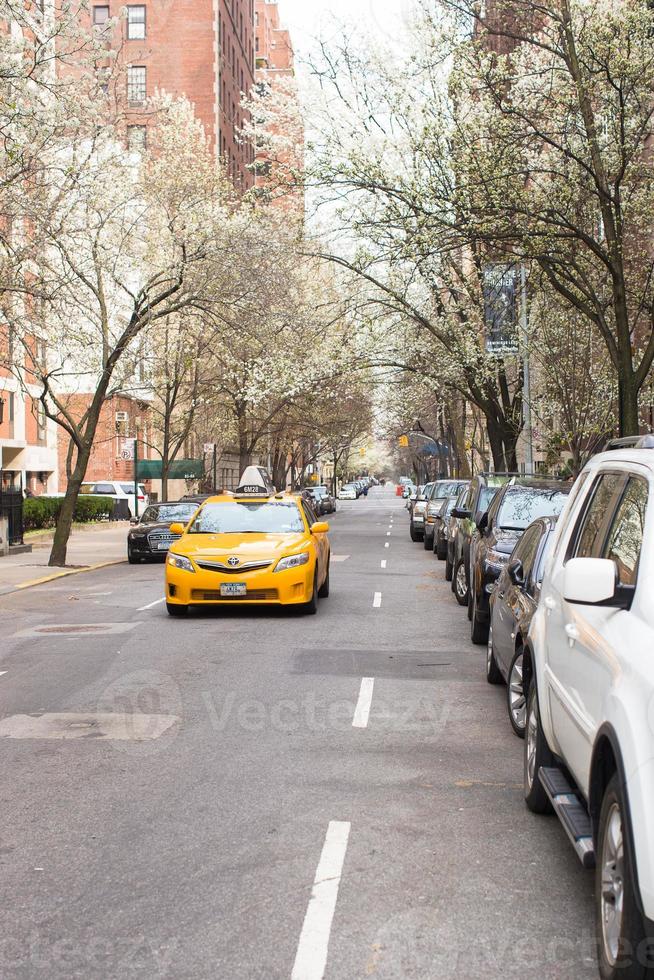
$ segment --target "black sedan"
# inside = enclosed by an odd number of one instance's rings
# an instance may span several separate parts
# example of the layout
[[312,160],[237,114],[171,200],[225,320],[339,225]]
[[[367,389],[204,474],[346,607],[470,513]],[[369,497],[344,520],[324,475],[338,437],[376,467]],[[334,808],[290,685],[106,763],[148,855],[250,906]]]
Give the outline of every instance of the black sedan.
[[539,517],[558,515],[564,506],[571,488],[571,484],[560,481],[527,477],[511,479],[495,496],[488,510],[479,520],[471,541],[470,556],[469,614],[471,619],[471,637],[474,644],[486,644],[488,640],[490,613],[490,595],[517,542],[531,523]]
[[336,512],[336,500],[329,492],[327,486],[321,485],[309,489],[316,512],[321,516]]
[[148,506],[139,520],[135,519],[128,535],[127,551],[129,563],[133,564],[142,560],[165,559],[168,550],[173,541],[180,536],[171,534],[170,527],[173,523],[187,524],[198,508],[198,502],[189,501],[162,502]]
[[539,600],[544,568],[556,525],[557,517],[538,519],[529,527],[512,552],[509,562],[500,575],[491,598],[490,623],[487,652],[487,681],[492,684],[507,683],[507,704],[510,723],[515,733],[524,738],[526,719],[526,691],[529,679],[523,677],[523,649],[531,621]]

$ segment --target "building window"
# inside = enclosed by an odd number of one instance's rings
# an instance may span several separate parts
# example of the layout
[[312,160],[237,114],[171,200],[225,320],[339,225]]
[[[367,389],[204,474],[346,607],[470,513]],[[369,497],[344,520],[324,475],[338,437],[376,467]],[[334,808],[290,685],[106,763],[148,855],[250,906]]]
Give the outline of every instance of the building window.
[[145,5],[131,5],[127,7],[127,35],[128,39],[143,40],[146,36],[146,9]]
[[129,151],[141,152],[146,148],[147,140],[147,128],[143,125],[132,125],[127,127],[127,143]]
[[127,70],[127,93],[130,106],[136,106],[143,105],[146,99],[147,92],[146,71],[146,66],[129,66]]
[[105,25],[110,18],[110,9],[108,5],[93,6],[93,25],[97,27],[101,27]]

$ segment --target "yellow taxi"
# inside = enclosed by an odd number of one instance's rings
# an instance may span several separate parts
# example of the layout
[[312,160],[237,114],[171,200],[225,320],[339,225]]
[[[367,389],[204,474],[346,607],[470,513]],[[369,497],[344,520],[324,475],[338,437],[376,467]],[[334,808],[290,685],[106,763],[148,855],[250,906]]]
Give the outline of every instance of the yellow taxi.
[[328,597],[330,554],[327,522],[317,521],[310,503],[300,496],[276,492],[265,470],[255,466],[246,468],[237,491],[207,498],[187,525],[171,525],[170,532],[181,536],[170,548],[166,561],[166,605],[170,616],[185,616],[190,606],[282,605],[304,606],[309,614],[317,611],[319,597]]

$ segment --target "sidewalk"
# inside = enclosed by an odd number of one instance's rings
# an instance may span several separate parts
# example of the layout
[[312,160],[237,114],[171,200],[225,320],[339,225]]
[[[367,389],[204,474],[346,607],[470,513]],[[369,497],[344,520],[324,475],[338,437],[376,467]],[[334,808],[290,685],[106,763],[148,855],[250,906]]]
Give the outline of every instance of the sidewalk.
[[48,566],[51,544],[49,537],[26,537],[26,542],[32,544],[33,549],[31,553],[0,557],[0,595],[8,594],[38,583],[44,579],[48,580],[97,566],[126,560],[126,545],[129,522],[105,523],[97,527],[72,530],[67,555],[67,565],[65,569],[52,568]]

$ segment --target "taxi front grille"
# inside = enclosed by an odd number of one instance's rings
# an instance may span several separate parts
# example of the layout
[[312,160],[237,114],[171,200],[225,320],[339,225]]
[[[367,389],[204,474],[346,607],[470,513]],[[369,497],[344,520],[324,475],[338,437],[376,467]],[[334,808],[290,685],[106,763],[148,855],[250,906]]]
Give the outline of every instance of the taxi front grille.
[[244,572],[263,569],[269,567],[271,563],[269,560],[260,561],[244,562],[235,567],[216,561],[196,560],[196,565],[206,571],[217,572],[223,574],[241,574]]
[[229,602],[229,603],[241,601],[277,601],[279,596],[278,590],[274,589],[262,589],[260,590],[252,590],[241,596],[222,596],[219,591],[207,590],[193,590],[191,596],[192,601],[196,601]]

